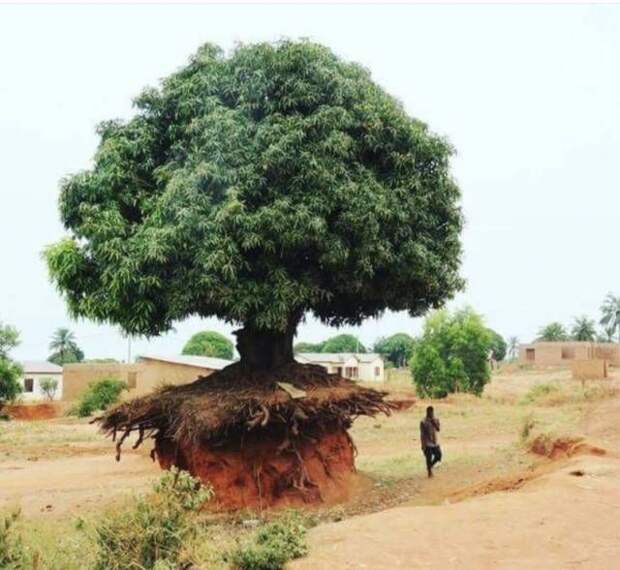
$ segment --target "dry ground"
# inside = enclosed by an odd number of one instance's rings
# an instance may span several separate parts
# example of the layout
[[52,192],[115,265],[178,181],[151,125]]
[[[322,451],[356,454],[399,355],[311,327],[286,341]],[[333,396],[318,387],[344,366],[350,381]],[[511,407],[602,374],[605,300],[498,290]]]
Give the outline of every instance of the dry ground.
[[[426,479],[417,430],[426,401],[388,418],[359,418],[352,431],[359,451],[357,462],[361,481],[355,497],[346,504],[320,508],[313,513],[322,523],[310,532],[310,557],[294,564],[292,568],[425,568],[461,566],[465,568],[513,568],[546,567],[592,567],[619,555],[620,475],[616,453],[620,453],[620,400],[617,394],[618,379],[583,386],[571,380],[567,371],[554,369],[539,371],[511,367],[496,375],[481,399],[459,394],[433,404],[442,422],[442,443],[445,459],[433,480]],[[0,423],[0,509],[19,504],[41,548],[79,552],[81,540],[74,527],[77,517],[90,517],[129,494],[146,489],[160,472],[150,459],[148,446],[132,452],[127,445],[120,463],[114,461],[113,446],[85,421],[64,418],[44,421]],[[552,460],[528,452],[528,442],[541,433],[550,439],[582,435],[610,452],[601,458],[588,455]],[[412,398],[412,388],[407,382],[387,385],[394,397]],[[74,561],[60,553],[55,568],[81,568],[79,558]],[[583,477],[569,476],[570,471],[584,471]]]

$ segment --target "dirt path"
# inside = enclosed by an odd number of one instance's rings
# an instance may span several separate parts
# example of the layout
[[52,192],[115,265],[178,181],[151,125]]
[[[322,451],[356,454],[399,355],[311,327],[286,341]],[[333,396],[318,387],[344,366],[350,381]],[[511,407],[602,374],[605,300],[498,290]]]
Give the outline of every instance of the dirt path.
[[[583,431],[591,441],[609,450],[605,456],[586,454],[567,459],[561,459],[541,470],[541,475],[521,481],[516,477],[513,491],[495,492],[456,503],[436,506],[405,506],[316,527],[309,534],[310,556],[290,565],[290,570],[387,569],[400,568],[521,569],[612,568],[617,566],[620,553],[620,398],[615,398],[593,408],[587,416]],[[442,470],[438,469],[437,477],[428,484],[441,484]],[[471,495],[479,494],[473,489]]]
[[122,462],[118,463],[114,460],[112,449],[108,448],[106,455],[82,455],[57,459],[45,459],[36,461],[18,460],[3,462],[0,467],[0,507],[18,505],[26,515],[45,514],[61,515],[66,513],[79,514],[94,507],[98,507],[125,494],[145,489],[160,472],[158,468],[145,453],[123,453]]

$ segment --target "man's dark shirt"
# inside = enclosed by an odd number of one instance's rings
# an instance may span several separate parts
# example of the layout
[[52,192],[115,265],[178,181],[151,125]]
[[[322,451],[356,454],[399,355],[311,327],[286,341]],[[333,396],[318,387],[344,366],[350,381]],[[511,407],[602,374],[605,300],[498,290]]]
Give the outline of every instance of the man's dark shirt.
[[431,418],[427,417],[420,422],[420,433],[421,445],[423,449],[426,447],[434,447],[438,446],[437,432],[440,431],[440,423],[438,418]]

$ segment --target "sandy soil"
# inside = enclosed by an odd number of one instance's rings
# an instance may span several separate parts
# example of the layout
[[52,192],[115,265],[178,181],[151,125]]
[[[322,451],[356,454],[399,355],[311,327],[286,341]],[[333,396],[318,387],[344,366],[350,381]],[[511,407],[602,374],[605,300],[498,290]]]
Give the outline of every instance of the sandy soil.
[[[589,441],[608,450],[605,455],[591,453],[583,446],[584,453],[568,458],[559,458],[541,467],[538,472],[502,481],[488,481],[488,490],[503,488],[508,490],[477,496],[480,484],[453,496],[457,503],[447,500],[440,506],[404,506],[317,527],[309,533],[310,556],[290,565],[290,570],[327,569],[458,568],[462,569],[595,568],[616,568],[620,556],[620,398],[615,398],[593,408],[586,418],[583,430]],[[440,468],[430,485],[442,485]],[[475,497],[463,500],[467,495]]]
[[27,459],[8,460],[0,463],[0,509],[6,506],[19,506],[25,515],[43,514],[50,515],[79,514],[107,504],[128,494],[146,489],[161,472],[158,466],[154,464],[146,452],[124,452],[121,463],[114,460],[113,449],[109,443],[104,447],[100,445],[84,445],[77,449],[67,446],[67,456],[53,459],[38,458],[34,456]]

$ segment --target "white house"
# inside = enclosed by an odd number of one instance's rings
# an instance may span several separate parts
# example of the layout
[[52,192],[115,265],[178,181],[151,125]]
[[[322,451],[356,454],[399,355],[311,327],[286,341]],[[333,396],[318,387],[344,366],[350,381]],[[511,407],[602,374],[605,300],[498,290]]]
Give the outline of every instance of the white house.
[[63,383],[63,368],[53,363],[45,361],[25,361],[20,363],[23,369],[23,374],[19,381],[22,387],[21,399],[28,401],[44,400],[48,399],[46,395],[41,388],[41,381],[47,378],[56,380],[57,386],[53,399],[58,400],[62,399]]
[[326,368],[329,373],[337,373],[346,378],[369,382],[382,382],[385,380],[384,373],[384,362],[382,358],[379,354],[369,353],[300,353],[296,355],[296,360],[301,363],[314,364],[320,365]]

